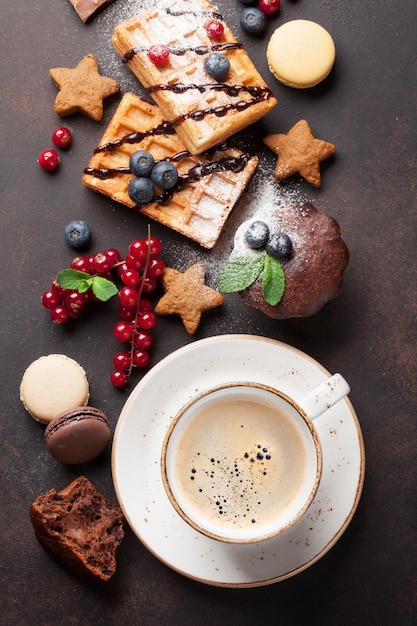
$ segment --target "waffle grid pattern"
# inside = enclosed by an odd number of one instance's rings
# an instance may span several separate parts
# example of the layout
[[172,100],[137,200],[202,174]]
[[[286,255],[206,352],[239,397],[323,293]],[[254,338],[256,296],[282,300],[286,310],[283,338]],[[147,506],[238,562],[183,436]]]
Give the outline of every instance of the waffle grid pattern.
[[[230,212],[248,183],[257,165],[257,157],[252,157],[241,172],[235,173],[227,170],[210,174],[193,183],[188,184],[180,191],[174,193],[172,199],[165,204],[154,202],[139,209],[130,199],[127,192],[128,185],[133,176],[129,173],[121,172],[103,179],[87,173],[83,174],[83,183],[88,187],[136,210],[177,231],[196,241],[206,248],[214,247]],[[99,146],[119,140],[133,133],[150,131],[163,121],[160,110],[154,105],[130,93],[124,95],[101,141]],[[136,143],[122,142],[116,148],[95,153],[87,166],[94,169],[110,168],[128,168],[130,154],[143,148],[151,153],[157,161],[185,151],[185,146],[176,134],[148,136]],[[187,174],[192,167],[228,156],[241,156],[241,152],[233,147],[213,155],[210,159],[204,156],[186,156],[176,163],[180,175]]]
[[[203,152],[251,124],[268,112],[277,103],[273,96],[254,98],[247,90],[240,90],[238,94],[232,96],[221,90],[208,89],[202,92],[195,88],[179,93],[171,90],[177,84],[198,86],[216,83],[204,70],[204,60],[213,45],[236,44],[237,40],[224,22],[224,33],[221,40],[214,41],[209,38],[204,27],[210,16],[216,14],[214,7],[205,0],[181,0],[173,3],[171,14],[163,8],[149,10],[116,26],[113,43],[117,51],[122,57],[132,51],[133,55],[128,64],[137,77],[147,89],[152,90],[152,96],[160,108],[165,119],[175,123],[177,132],[191,153]],[[235,48],[222,52],[230,58],[231,70],[225,82],[229,85],[267,88],[264,81],[243,48]],[[158,66],[152,63],[147,54],[148,49],[154,44],[163,44],[172,49],[169,60],[165,65]],[[183,118],[195,111],[211,111],[198,121]],[[243,110],[236,110],[235,104],[242,101],[255,101]],[[228,106],[227,114],[215,115],[212,110]],[[195,51],[202,47],[205,53],[200,54]]]

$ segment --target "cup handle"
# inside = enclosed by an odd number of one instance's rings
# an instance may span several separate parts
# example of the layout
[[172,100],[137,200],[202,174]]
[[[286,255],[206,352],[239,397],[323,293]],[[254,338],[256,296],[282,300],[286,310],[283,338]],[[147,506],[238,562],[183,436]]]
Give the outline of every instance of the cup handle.
[[347,382],[340,374],[336,373],[318,386],[299,401],[298,404],[311,420],[313,420],[321,415],[339,401],[349,394],[350,388]]

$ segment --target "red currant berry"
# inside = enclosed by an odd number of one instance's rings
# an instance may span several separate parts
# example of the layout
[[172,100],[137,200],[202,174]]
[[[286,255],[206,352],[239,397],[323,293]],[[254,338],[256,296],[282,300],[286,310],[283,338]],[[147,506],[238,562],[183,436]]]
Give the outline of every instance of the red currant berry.
[[154,259],[150,259],[150,260],[147,271],[147,277],[152,278],[158,278],[162,276],[164,274],[165,268],[164,262],[161,259],[157,258],[152,258]]
[[138,302],[139,296],[137,289],[133,287],[124,286],[120,289],[119,294],[119,299],[120,305],[126,308],[136,308]]
[[133,353],[133,364],[135,367],[144,368],[148,366],[150,362],[150,356],[148,352],[139,350]]
[[145,293],[152,293],[157,287],[158,286],[158,282],[156,278],[150,277],[146,277],[142,282],[142,291]]
[[104,252],[100,252],[94,256],[93,263],[93,268],[96,273],[103,275],[110,271],[114,266],[115,262],[113,258],[109,256]]
[[100,300],[96,295],[92,289],[91,287],[86,293],[88,298],[88,301],[100,301]]
[[144,268],[146,264],[146,259],[137,259],[130,254],[127,254],[124,261],[123,265],[131,269],[140,270]]
[[141,298],[139,305],[139,312],[151,311],[153,310],[152,303],[146,298]]
[[134,308],[129,308],[121,306],[119,306],[118,309],[118,315],[121,320],[133,322],[136,316],[136,307]]
[[80,314],[86,303],[89,297],[84,293],[80,293],[75,290],[73,291],[69,291],[65,294],[64,299],[63,305],[67,308],[71,317],[76,317]]
[[129,247],[129,254],[136,260],[145,261],[148,254],[148,245],[146,240],[142,239],[137,239],[132,241]]
[[265,14],[270,15],[275,14],[280,8],[280,0],[259,0],[259,7]]
[[59,285],[58,284],[56,278],[54,278],[52,282],[51,288],[52,290],[56,295],[61,297],[65,295],[66,291],[66,289],[65,289]]
[[62,149],[68,148],[72,141],[72,135],[71,131],[67,128],[63,127],[58,127],[53,131],[52,136],[52,140],[54,144],[58,147]]
[[131,340],[133,335],[133,328],[132,324],[128,321],[124,320],[120,320],[114,325],[113,330],[113,334],[116,339],[121,342],[127,342]]
[[140,276],[139,272],[135,269],[131,268],[133,269],[125,269],[127,270],[121,272],[120,277],[125,286],[131,287],[135,287],[139,284],[140,280]]
[[114,355],[113,360],[114,367],[118,370],[120,370],[124,371],[129,370],[131,363],[131,356],[129,352],[119,352]]
[[113,386],[118,388],[125,387],[128,381],[128,377],[126,373],[124,371],[118,370],[114,370],[111,374],[110,379],[111,383]]
[[139,328],[148,330],[154,327],[156,323],[156,317],[153,313],[149,311],[145,311],[145,312],[139,314],[137,318],[137,324]]
[[113,258],[114,262],[114,264],[118,263],[121,261],[121,257],[120,253],[117,249],[113,248],[110,248],[104,251],[104,253],[109,257]]
[[149,350],[153,344],[153,338],[150,332],[146,330],[140,330],[135,333],[133,338],[134,346],[139,350]]
[[155,257],[159,255],[162,249],[162,243],[160,239],[155,237],[150,237],[148,242],[146,243],[149,247],[150,256],[151,258]]
[[41,152],[38,157],[38,162],[40,166],[44,169],[48,171],[52,171],[56,169],[60,162],[60,158],[57,152],[53,149],[46,149]]
[[59,305],[52,309],[51,308],[50,315],[51,319],[55,324],[59,324],[66,323],[70,317],[70,313],[66,307]]
[[70,268],[88,273],[92,273],[93,269],[90,262],[89,258],[84,256],[80,256],[76,257],[71,261]]
[[151,46],[148,52],[148,56],[151,61],[156,65],[161,65],[166,63],[170,55],[170,51],[169,51],[168,47],[162,44],[157,44],[152,46]]
[[125,262],[118,264],[116,269],[118,276],[119,274],[119,278],[123,272],[129,269],[130,269],[126,263]]
[[224,32],[224,27],[222,23],[222,22],[213,19],[211,20],[205,24],[205,29],[209,37],[213,39],[220,39],[222,36]]
[[52,309],[56,307],[61,304],[61,296],[56,293],[53,289],[49,289],[44,292],[41,297],[41,301],[44,308],[48,309]]

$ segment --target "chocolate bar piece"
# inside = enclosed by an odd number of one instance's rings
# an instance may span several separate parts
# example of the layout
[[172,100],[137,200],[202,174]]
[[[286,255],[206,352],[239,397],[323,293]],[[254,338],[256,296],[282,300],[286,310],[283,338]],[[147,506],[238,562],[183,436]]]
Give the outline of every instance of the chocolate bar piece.
[[104,7],[109,4],[114,0],[69,0],[82,21],[85,22],[91,17],[100,9],[104,8]]

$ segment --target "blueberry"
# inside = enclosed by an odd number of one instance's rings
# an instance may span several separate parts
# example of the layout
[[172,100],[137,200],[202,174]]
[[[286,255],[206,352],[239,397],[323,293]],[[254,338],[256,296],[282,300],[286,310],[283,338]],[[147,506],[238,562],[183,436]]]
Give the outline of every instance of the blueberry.
[[266,28],[267,22],[267,18],[266,14],[262,12],[259,8],[255,7],[248,7],[243,9],[240,16],[240,24],[243,30],[251,34],[257,34],[262,32]]
[[153,156],[148,152],[144,150],[138,150],[131,155],[129,162],[129,167],[131,172],[138,177],[143,176],[149,176],[152,169],[155,163]]
[[292,249],[292,242],[289,236],[285,233],[279,232],[281,233],[275,233],[271,235],[267,243],[265,248],[267,253],[271,254],[270,255],[280,259],[283,259],[291,255]]
[[65,239],[70,246],[77,249],[86,246],[89,242],[91,238],[91,231],[89,225],[85,221],[81,220],[72,220],[65,228],[64,233]]
[[129,183],[128,190],[128,195],[132,201],[139,205],[144,205],[150,203],[154,196],[155,191],[154,186],[151,181],[147,178],[143,177],[135,178]]
[[268,225],[264,222],[260,221],[254,221],[249,227],[245,234],[245,238],[250,248],[258,249],[264,247],[268,240],[269,236],[269,229]]
[[153,168],[151,172],[151,178],[154,184],[164,190],[172,188],[176,184],[178,180],[178,172],[177,168],[173,164],[166,161],[159,161]]
[[221,80],[225,78],[230,71],[230,63],[228,58],[223,54],[216,52],[208,55],[205,59],[204,64],[204,68],[207,73],[213,78],[217,80]]

